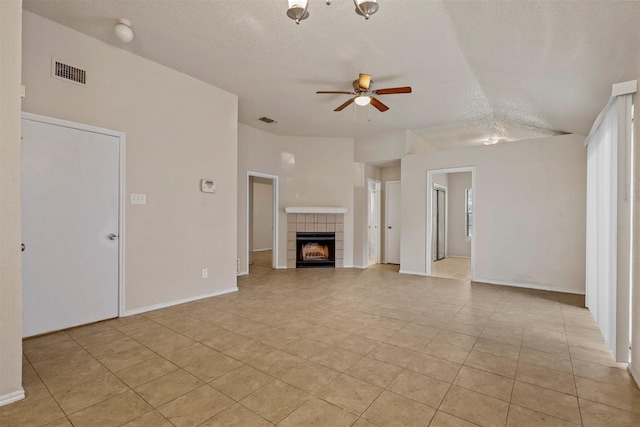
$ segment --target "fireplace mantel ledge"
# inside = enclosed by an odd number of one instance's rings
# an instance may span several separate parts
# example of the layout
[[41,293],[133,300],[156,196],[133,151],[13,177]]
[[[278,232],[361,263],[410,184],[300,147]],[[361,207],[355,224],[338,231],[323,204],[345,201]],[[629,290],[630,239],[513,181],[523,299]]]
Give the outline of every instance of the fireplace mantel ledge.
[[347,208],[337,207],[286,207],[285,212],[289,214],[345,214],[348,210]]

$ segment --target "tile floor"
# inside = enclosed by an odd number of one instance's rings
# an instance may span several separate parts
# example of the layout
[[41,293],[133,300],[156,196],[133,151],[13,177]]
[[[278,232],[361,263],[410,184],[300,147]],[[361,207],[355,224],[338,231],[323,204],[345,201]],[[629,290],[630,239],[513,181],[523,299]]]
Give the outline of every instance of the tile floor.
[[348,269],[273,270],[256,265],[249,276],[239,278],[239,292],[133,316],[101,322],[24,341],[23,376],[27,399],[0,408],[0,426],[272,426],[513,426],[596,426],[619,427],[640,425],[640,392],[625,369],[614,363],[588,311],[581,307],[583,299],[579,296],[397,274],[397,266],[376,265],[366,270]]
[[433,262],[431,268],[431,276],[444,278],[448,278],[462,280],[470,280],[471,262],[470,258],[463,258],[449,257],[438,261]]

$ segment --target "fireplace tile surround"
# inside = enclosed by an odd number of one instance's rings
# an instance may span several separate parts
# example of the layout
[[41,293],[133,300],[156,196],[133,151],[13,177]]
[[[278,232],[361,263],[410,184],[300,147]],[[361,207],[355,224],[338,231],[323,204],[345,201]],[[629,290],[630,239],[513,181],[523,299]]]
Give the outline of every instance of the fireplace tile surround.
[[287,213],[287,268],[296,268],[296,232],[335,232],[335,268],[344,268],[344,213]]

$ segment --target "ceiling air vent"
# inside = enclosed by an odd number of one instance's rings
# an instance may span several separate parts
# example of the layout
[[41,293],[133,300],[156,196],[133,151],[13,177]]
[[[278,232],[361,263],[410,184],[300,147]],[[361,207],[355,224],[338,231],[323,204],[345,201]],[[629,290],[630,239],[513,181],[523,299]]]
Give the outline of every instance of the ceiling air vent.
[[277,123],[276,121],[270,118],[266,117],[262,117],[258,119],[268,124]]
[[68,81],[82,85],[86,85],[86,70],[81,69],[61,62],[54,59],[52,59],[52,76],[63,80]]

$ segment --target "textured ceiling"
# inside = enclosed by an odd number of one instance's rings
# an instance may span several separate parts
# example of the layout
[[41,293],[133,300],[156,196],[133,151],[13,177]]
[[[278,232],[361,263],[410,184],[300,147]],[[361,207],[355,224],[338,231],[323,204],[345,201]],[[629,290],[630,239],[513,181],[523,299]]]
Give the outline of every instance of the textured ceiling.
[[[310,0],[310,18],[297,25],[286,16],[287,0],[23,0],[25,9],[74,29],[210,83],[239,96],[239,122],[281,135],[352,137],[363,137],[399,129],[409,129],[439,149],[476,145],[494,135],[509,141],[565,133],[586,134],[609,96],[612,84],[640,76],[640,1],[464,1],[379,0],[380,10],[367,21],[355,14],[352,0],[336,0],[328,7],[323,0]],[[349,95],[316,95],[315,90],[349,90],[358,73],[371,73],[376,88],[412,85],[413,93],[379,97],[391,108],[383,114],[372,108],[351,106],[338,113],[332,110],[346,100]],[[112,30],[119,16],[132,20],[135,39],[126,46],[116,39]],[[257,120],[264,115],[278,122],[269,126]]]

